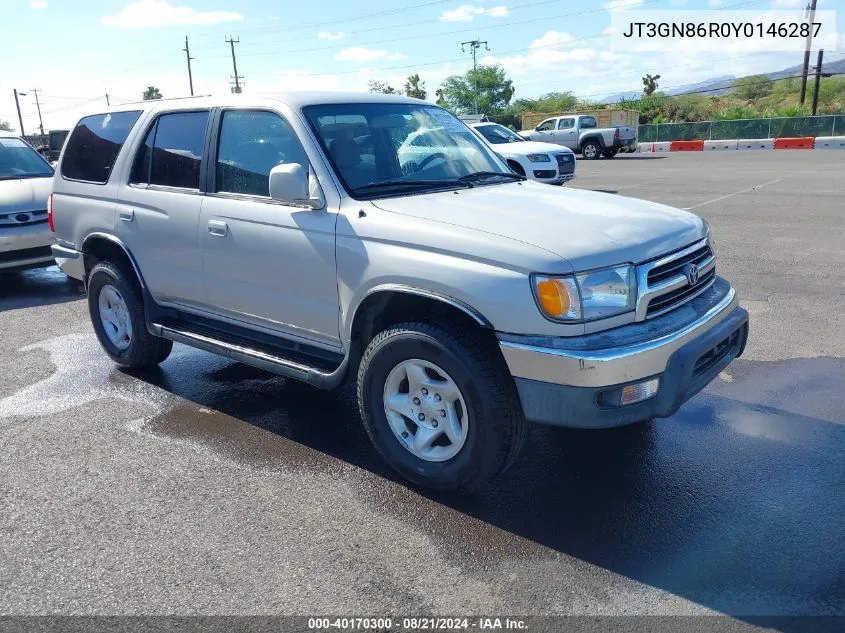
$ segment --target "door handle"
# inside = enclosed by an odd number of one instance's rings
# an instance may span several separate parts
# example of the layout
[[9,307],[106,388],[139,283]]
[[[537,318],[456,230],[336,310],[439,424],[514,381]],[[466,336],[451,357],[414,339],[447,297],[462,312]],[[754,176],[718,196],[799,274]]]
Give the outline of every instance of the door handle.
[[220,236],[226,236],[228,232],[228,226],[226,222],[212,220],[208,222],[208,230],[211,235]]
[[120,220],[124,222],[132,222],[134,219],[134,210],[127,211],[120,211],[119,214]]

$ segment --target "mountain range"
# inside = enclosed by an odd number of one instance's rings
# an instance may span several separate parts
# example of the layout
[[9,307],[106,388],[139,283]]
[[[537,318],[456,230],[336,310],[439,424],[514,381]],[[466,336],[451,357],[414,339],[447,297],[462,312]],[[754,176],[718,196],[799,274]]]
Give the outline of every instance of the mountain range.
[[[669,95],[676,95],[690,93],[701,94],[707,96],[715,96],[727,94],[737,77],[729,75],[709,79],[695,84],[689,84],[664,91]],[[800,75],[802,70],[802,65],[796,65],[782,70],[764,74],[770,79],[775,80]],[[642,93],[637,91],[630,91],[610,95],[600,102],[604,104],[612,104],[624,99],[636,99],[642,97]],[[845,58],[834,61],[823,61],[823,73],[845,73]],[[814,64],[811,60],[810,72],[812,76]]]

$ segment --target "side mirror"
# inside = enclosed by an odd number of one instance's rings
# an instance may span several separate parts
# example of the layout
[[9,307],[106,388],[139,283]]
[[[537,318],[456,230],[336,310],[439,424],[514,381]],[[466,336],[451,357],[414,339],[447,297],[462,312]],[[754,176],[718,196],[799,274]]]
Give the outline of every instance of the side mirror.
[[297,163],[283,163],[272,168],[269,175],[269,194],[271,199],[279,202],[296,204],[318,208],[322,207],[324,202],[319,198],[311,198],[309,191],[309,180],[308,173],[302,165]]

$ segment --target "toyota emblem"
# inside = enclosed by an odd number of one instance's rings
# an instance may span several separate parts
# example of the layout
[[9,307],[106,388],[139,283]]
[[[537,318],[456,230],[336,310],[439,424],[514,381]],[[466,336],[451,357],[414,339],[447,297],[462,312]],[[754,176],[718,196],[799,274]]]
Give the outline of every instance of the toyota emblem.
[[692,263],[686,266],[684,270],[686,276],[690,286],[695,286],[699,279],[699,270],[696,264]]

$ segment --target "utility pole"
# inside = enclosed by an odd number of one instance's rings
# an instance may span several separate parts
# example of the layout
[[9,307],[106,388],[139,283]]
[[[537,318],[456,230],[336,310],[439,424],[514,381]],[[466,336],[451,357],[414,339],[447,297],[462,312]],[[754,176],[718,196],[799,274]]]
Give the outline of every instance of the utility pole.
[[32,91],[35,97],[35,105],[36,103],[39,119],[39,125],[41,136],[41,142],[43,145],[45,138],[45,134],[44,130],[42,117],[40,109],[40,103],[38,97],[38,89],[34,88],[33,87]]
[[232,93],[238,94],[242,93],[242,88],[239,80],[244,78],[238,74],[234,44],[239,43],[239,39],[235,40],[230,36],[225,41],[230,44],[232,56],[234,75],[233,74],[234,84],[232,88]]
[[20,93],[14,88],[14,95],[19,121],[20,130],[20,134],[22,137],[26,135],[25,134],[22,118],[19,102],[19,96],[26,96],[26,93]]
[[488,42],[486,41],[479,41],[478,39],[461,43],[462,51],[466,53],[465,46],[469,46],[471,51],[473,62],[473,80],[474,102],[474,114],[478,114],[478,92],[477,77],[474,75],[477,67],[476,58],[476,53],[477,49],[484,45],[486,50],[489,51]]
[[811,0],[807,9],[809,13],[809,21],[808,19],[809,28],[807,37],[805,41],[805,51],[802,72],[801,87],[800,91],[799,104],[802,105],[805,103],[806,90],[808,77],[810,56],[813,34],[813,30],[812,26],[816,9],[817,0]]
[[[192,77],[191,62],[193,58],[190,55],[188,37],[186,34],[185,43],[185,48],[181,49],[186,53],[189,80],[190,92],[191,96],[194,96]],[[233,59],[234,57],[234,50],[233,52]]]
[[824,50],[820,49],[818,53],[817,64],[815,70],[815,81],[812,108],[812,114],[814,117],[817,113],[818,99],[819,96],[820,82],[822,75],[823,58]]
[[107,104],[107,106],[111,107],[110,106],[110,102],[108,93],[107,95],[106,93],[105,97]]

